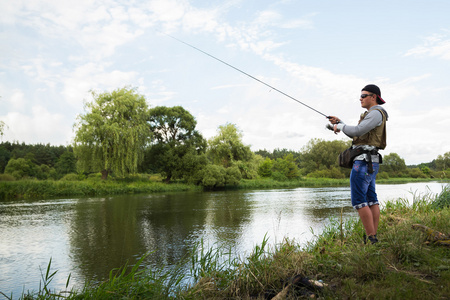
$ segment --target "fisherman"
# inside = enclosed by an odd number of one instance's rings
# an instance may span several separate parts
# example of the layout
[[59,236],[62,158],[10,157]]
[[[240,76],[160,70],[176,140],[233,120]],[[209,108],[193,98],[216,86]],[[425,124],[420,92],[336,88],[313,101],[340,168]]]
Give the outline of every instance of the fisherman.
[[378,154],[378,150],[386,148],[386,122],[388,118],[388,113],[380,106],[386,102],[381,97],[381,92],[378,86],[370,84],[362,88],[360,99],[361,107],[366,109],[367,111],[361,115],[358,125],[354,126],[347,125],[338,118],[334,116],[329,117],[331,124],[334,124],[333,129],[336,134],[341,131],[351,138],[353,138],[352,148],[362,148],[364,152],[354,158],[352,170],[350,176],[351,198],[352,206],[357,210],[365,230],[364,243],[366,243],[366,234],[371,244],[378,243],[377,232],[380,215],[379,203],[377,197],[375,186],[375,182],[376,176],[379,170],[379,164],[382,163],[382,157]]

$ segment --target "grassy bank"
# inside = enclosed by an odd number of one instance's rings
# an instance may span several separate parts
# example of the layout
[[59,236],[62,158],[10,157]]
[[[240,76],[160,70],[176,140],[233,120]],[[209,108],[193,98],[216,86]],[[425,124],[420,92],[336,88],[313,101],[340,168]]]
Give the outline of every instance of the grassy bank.
[[[202,187],[183,183],[172,183],[168,184],[161,182],[160,178],[155,179],[150,176],[138,176],[134,178],[100,180],[100,178],[93,178],[82,180],[30,180],[8,181],[0,181],[0,200],[25,199],[38,199],[49,198],[72,197],[101,196],[131,194],[169,192],[196,191],[202,190]],[[277,181],[270,179],[241,180],[240,185],[226,187],[223,189],[258,189],[281,188],[314,187],[349,186],[349,179],[315,178],[303,178],[298,180],[284,181]],[[395,178],[391,179],[378,180],[382,184],[393,184],[413,182],[433,181],[433,180],[409,178]]]
[[[22,299],[184,299],[292,299],[307,298],[314,295],[323,299],[450,299],[450,253],[448,245],[440,245],[432,241],[427,233],[421,230],[415,224],[423,225],[445,234],[450,233],[450,186],[447,186],[438,196],[425,195],[415,199],[412,205],[407,200],[401,199],[387,203],[382,211],[378,235],[380,242],[375,245],[365,245],[362,238],[363,228],[360,222],[354,219],[344,222],[338,219],[332,221],[322,234],[306,245],[300,245],[290,239],[274,246],[267,245],[266,240],[254,248],[253,253],[245,259],[229,258],[227,249],[203,249],[201,244],[176,268],[169,271],[149,271],[137,265],[133,267],[111,272],[110,279],[97,286],[87,286],[79,291],[57,292],[46,289],[46,284],[51,278],[51,272],[47,271],[40,291],[23,295]],[[191,264],[190,273],[180,267],[187,262]],[[193,284],[187,285],[180,284],[187,280]]]
[[309,187],[345,186],[349,186],[349,179],[318,178],[302,178],[302,179],[286,181],[278,181],[271,179],[263,179],[245,180],[241,180],[240,184],[235,188],[242,189],[254,189],[277,188],[286,188]]
[[172,184],[166,184],[161,182],[147,181],[146,182],[140,181],[120,181],[116,180],[98,181],[89,180],[83,181],[56,181],[46,180],[42,181],[34,180],[23,180],[19,181],[9,181],[0,182],[0,200],[53,198],[64,197],[104,196],[109,195],[136,194],[143,193],[171,192],[192,191],[201,189],[196,186],[176,183]]
[[[160,181],[146,180],[140,178],[136,179],[122,180],[111,179],[103,181],[98,179],[96,180],[91,179],[79,181],[28,180],[12,181],[0,181],[0,200],[52,198],[65,197],[103,196],[110,195],[131,194],[165,192],[197,191],[202,190],[202,187],[183,183],[172,183],[168,184]],[[344,186],[349,184],[349,181],[344,179],[333,179],[321,178],[319,179],[309,179],[290,181],[277,181],[269,179],[251,180],[242,180],[239,186],[226,187],[223,189],[253,189],[276,188],[314,187],[323,186]]]
[[[235,188],[240,189],[253,189],[276,188],[285,188],[308,187],[328,187],[349,186],[350,183],[348,178],[346,179],[322,178],[309,178],[305,177],[297,180],[285,181],[276,181],[272,179],[263,179],[245,180],[241,180],[241,184]],[[428,178],[392,178],[388,179],[377,179],[377,184],[400,184],[416,182],[430,182],[435,181],[446,182],[450,182],[450,180],[440,180]]]

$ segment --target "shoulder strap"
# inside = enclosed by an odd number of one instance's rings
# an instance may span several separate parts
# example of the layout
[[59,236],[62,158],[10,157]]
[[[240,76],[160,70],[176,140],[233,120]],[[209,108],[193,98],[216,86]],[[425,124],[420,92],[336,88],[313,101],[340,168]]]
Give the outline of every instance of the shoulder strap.
[[378,110],[382,115],[383,120],[386,120],[387,121],[386,115],[384,111],[381,109],[377,109],[379,108],[375,109]]

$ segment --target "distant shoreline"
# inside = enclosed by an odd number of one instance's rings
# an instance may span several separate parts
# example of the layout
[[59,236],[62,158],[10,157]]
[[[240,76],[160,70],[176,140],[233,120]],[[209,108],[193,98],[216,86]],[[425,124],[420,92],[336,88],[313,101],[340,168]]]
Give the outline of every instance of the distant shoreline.
[[[131,180],[121,179],[111,179],[103,181],[98,179],[87,179],[78,181],[29,180],[7,181],[0,181],[0,201],[19,199],[28,200],[67,197],[85,197],[115,195],[152,193],[187,192],[200,192],[205,190],[202,187],[191,184],[181,183],[165,183],[158,181],[135,179]],[[315,178],[304,178],[304,179],[285,181],[277,181],[269,179],[241,180],[238,186],[227,186],[219,190],[259,189],[278,188],[349,186],[349,179]],[[400,184],[414,182],[450,182],[448,179],[444,180],[417,178],[391,178],[391,179],[379,179],[376,184]]]

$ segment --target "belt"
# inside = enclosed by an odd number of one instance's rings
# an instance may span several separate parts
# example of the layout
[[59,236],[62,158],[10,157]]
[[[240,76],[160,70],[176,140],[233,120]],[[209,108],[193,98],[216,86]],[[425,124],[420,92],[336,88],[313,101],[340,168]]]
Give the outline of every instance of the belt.
[[382,163],[382,156],[379,154],[377,149],[373,149],[375,150],[366,150],[362,152],[370,155],[366,155],[366,159],[368,166],[368,171],[371,175],[373,172],[373,166],[372,159],[372,155],[378,155],[379,157],[379,163]]

